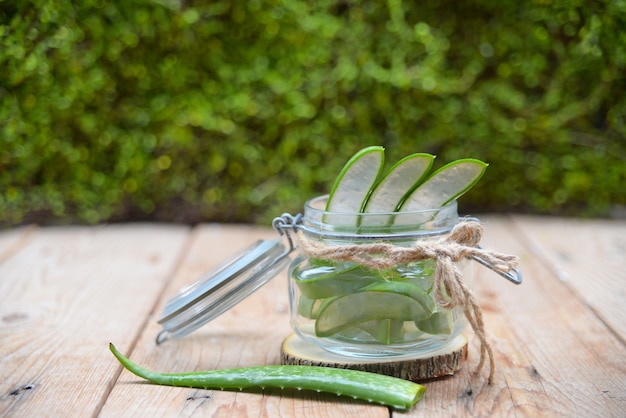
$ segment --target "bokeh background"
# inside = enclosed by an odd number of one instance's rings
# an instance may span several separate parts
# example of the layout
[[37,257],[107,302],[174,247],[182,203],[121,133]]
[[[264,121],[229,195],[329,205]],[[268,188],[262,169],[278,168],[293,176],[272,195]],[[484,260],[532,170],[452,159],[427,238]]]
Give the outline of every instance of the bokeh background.
[[626,0],[570,1],[555,0],[387,1],[207,1],[155,0],[9,1],[0,1],[0,225],[31,223],[52,224],[136,221],[267,223],[284,212],[298,213],[307,199],[328,192],[334,178],[351,154],[368,145],[384,145],[388,165],[413,152],[437,154],[436,167],[457,158],[475,157],[491,164],[479,185],[461,199],[461,212],[507,212],[604,217],[624,216],[626,168]]

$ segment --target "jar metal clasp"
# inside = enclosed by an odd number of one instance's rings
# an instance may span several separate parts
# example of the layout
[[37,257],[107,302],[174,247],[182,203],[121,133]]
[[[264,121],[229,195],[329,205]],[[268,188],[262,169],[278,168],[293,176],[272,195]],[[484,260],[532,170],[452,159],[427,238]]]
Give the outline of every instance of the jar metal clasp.
[[[512,268],[512,271],[502,271],[495,268],[492,264],[481,258],[475,255],[472,255],[471,258],[480,264],[488,268],[496,273],[502,277],[517,285],[522,284],[522,275],[521,271],[517,268]],[[480,219],[473,217],[467,217],[463,219],[468,221],[472,221],[480,223]],[[476,244],[476,248],[482,249],[483,248],[480,244]]]
[[[502,271],[498,269],[494,268],[494,266],[488,262],[478,256],[472,255],[472,259],[484,266],[490,269],[499,275],[503,277],[516,285],[520,285],[522,282],[522,273],[518,268],[514,268],[510,271]],[[480,249],[483,248],[479,245],[475,246]]]
[[274,229],[281,237],[285,236],[287,240],[289,246],[286,250],[286,255],[292,252],[297,249],[297,245],[294,241],[294,237],[292,235],[294,232],[302,222],[302,214],[299,213],[295,215],[292,215],[288,213],[284,213],[279,217],[274,218],[272,225]]

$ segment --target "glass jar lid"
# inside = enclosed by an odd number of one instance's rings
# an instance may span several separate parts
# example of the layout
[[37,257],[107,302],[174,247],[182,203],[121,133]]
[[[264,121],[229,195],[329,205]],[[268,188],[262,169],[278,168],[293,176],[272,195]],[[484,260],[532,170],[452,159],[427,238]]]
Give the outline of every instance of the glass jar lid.
[[157,345],[170,338],[180,338],[192,332],[223,313],[241,301],[266,283],[281,271],[289,262],[288,255],[293,249],[286,249],[279,238],[272,240],[260,240],[253,244],[237,255],[213,270],[209,271],[193,283],[182,289],[166,303],[161,317],[158,322],[163,328],[156,338]]

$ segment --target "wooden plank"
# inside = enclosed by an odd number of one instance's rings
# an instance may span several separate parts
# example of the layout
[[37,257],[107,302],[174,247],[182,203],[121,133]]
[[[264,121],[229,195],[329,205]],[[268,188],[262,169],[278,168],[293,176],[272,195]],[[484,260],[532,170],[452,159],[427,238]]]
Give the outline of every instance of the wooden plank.
[[[271,229],[236,226],[204,225],[195,229],[190,240],[187,228],[150,225],[128,225],[89,228],[46,228],[0,234],[0,254],[8,254],[0,264],[0,414],[4,416],[168,416],[172,415],[247,416],[388,416],[388,409],[327,395],[269,390],[254,394],[170,388],[135,383],[140,380],[124,371],[116,382],[120,368],[106,347],[110,340],[141,364],[162,371],[184,371],[278,363],[282,339],[290,333],[285,272],[226,314],[186,338],[156,346],[153,341],[160,328],[155,322],[166,298],[210,268],[258,238],[275,238]],[[626,416],[626,351],[615,321],[624,311],[618,300],[608,299],[623,290],[618,286],[624,242],[614,224],[597,229],[592,221],[581,230],[577,222],[550,229],[555,220],[525,229],[532,219],[485,217],[486,236],[482,243],[489,248],[521,255],[525,283],[517,287],[478,265],[475,288],[482,305],[498,368],[495,385],[485,387],[484,376],[475,376],[468,366],[454,377],[428,382],[426,397],[409,413],[392,412],[396,416]],[[590,265],[583,263],[562,240],[575,244],[579,239],[589,240]],[[577,281],[593,273],[605,280],[596,280],[592,290]],[[186,257],[166,290],[162,291],[184,251]],[[474,367],[478,346],[473,338],[468,365]],[[606,270],[590,270],[594,262],[606,266]],[[603,308],[598,300],[611,302]],[[161,300],[153,313],[154,301]]]
[[[282,272],[272,281],[229,311],[187,337],[166,342],[159,346],[155,346],[155,338],[160,329],[154,317],[129,357],[150,369],[169,372],[180,372],[275,364],[280,364],[280,344],[290,332],[286,272]],[[138,384],[139,379],[124,370],[100,414],[101,417],[116,417],[123,415],[136,417],[203,416],[268,416],[324,417],[328,416],[389,417],[387,408],[344,399],[339,402],[334,395],[292,391],[267,390],[256,393],[227,392],[166,387]],[[201,275],[258,239],[273,239],[277,237],[272,229],[238,226],[202,225],[193,230],[193,242],[172,284],[167,290],[164,300],[159,303],[159,314],[166,299]]]
[[126,225],[122,226],[39,228],[23,247],[0,266],[0,367],[2,378],[0,382],[0,416],[90,416],[97,412],[119,370],[110,360],[107,345],[113,339],[125,350],[134,342],[177,262],[186,242],[188,228],[156,225]]
[[533,243],[532,250],[564,283],[572,289],[583,302],[589,305],[604,322],[626,343],[626,268],[626,221],[608,220],[591,220],[520,216],[515,218],[519,231]]
[[[493,347],[498,367],[494,384],[490,386],[485,385],[485,376],[475,376],[468,367],[457,376],[428,383],[425,398],[408,414],[394,413],[394,416],[427,416],[431,417],[466,416],[600,416],[609,417],[626,416],[626,349],[595,315],[592,311],[572,295],[571,291],[540,261],[530,249],[533,244],[525,245],[518,239],[519,233],[511,221],[505,218],[485,217],[486,234],[483,244],[486,248],[519,255],[525,280],[521,286],[515,286],[482,267],[477,267],[474,288],[482,306],[489,338]],[[478,348],[474,337],[474,349],[470,351],[469,366],[476,363]]]
[[33,225],[31,226],[26,226],[0,231],[0,264],[1,264],[20,250],[27,242],[37,228],[37,227]]

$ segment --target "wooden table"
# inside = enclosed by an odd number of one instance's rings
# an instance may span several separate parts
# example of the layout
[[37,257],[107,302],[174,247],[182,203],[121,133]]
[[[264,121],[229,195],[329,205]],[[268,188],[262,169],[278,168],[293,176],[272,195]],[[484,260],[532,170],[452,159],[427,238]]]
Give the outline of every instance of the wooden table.
[[484,247],[520,256],[524,283],[517,287],[479,265],[476,269],[474,287],[484,312],[489,338],[495,353],[497,368],[495,384],[486,386],[485,375],[474,375],[478,342],[469,330],[470,351],[467,365],[454,376],[426,382],[427,393],[411,411],[400,411],[326,394],[269,390],[246,393],[176,388],[150,385],[123,370],[108,350],[109,341],[137,362],[153,370],[176,372],[259,365],[279,364],[281,342],[290,332],[286,276],[284,272],[245,301],[188,337],[154,345],[160,327],[156,322],[167,299],[186,284],[257,239],[277,237],[272,229],[241,225],[204,224],[196,227],[156,224],[129,224],[87,227],[23,227],[0,232],[0,416],[25,417],[101,417],[240,416],[294,417],[507,416],[626,417],[626,221],[588,220],[516,216],[483,216]]

